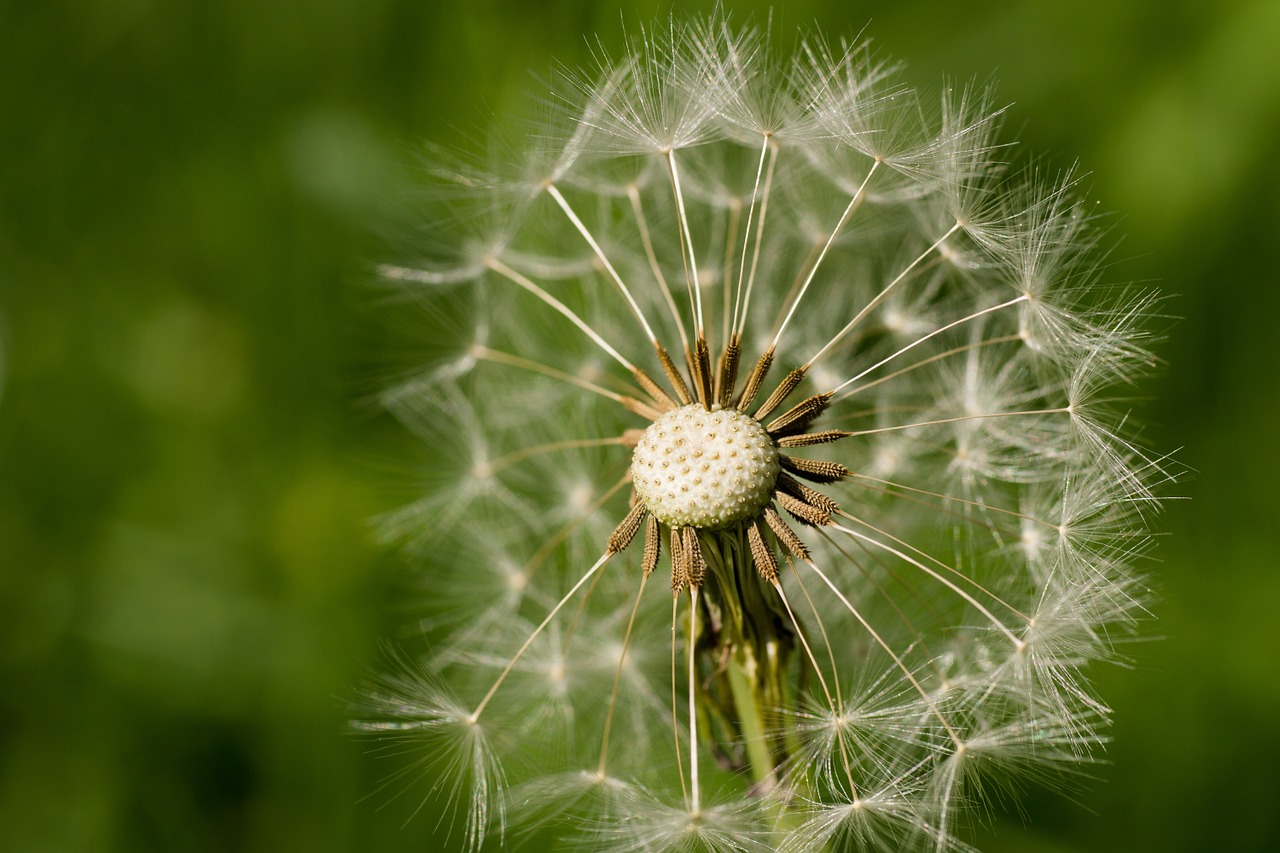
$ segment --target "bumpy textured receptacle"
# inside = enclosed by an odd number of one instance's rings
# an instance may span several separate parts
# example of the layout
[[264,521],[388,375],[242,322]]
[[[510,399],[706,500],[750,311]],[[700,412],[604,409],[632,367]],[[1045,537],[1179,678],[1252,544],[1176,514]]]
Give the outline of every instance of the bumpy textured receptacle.
[[634,452],[632,466],[634,488],[650,512],[662,522],[672,527],[719,528],[754,517],[770,500],[781,468],[776,447],[766,431],[754,418],[732,409],[709,410],[695,403],[672,411],[655,420],[645,431]]

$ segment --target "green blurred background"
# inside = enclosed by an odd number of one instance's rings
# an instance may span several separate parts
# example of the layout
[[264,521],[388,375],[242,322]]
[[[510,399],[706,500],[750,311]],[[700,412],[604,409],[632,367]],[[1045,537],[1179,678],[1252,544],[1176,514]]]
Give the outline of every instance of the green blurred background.
[[[189,0],[52,0],[0,4],[0,569],[0,851],[434,850],[435,817],[371,792],[385,767],[345,733],[343,699],[378,655],[377,641],[408,622],[398,561],[372,546],[366,519],[398,502],[394,429],[366,401],[399,356],[386,344],[369,270],[384,248],[375,228],[413,180],[413,157],[421,139],[459,145],[491,116],[517,107],[555,57],[572,66],[585,60],[587,32],[619,43],[619,7],[578,1],[475,0],[464,10],[432,0]],[[921,84],[996,74],[1014,133],[1056,167],[1080,158],[1095,196],[1124,236],[1108,278],[1152,282],[1174,295],[1169,336],[1157,351],[1169,364],[1138,408],[1150,443],[1198,470],[1176,488],[1193,499],[1169,504],[1157,571],[1164,598],[1130,669],[1099,671],[1100,687],[1118,713],[1108,765],[1075,802],[1032,792],[1018,813],[999,814],[982,841],[989,851],[1280,850],[1280,573],[1278,569],[1280,236],[1280,2],[866,2],[793,0],[774,13],[781,33],[815,21],[831,34],[867,32]],[[624,8],[629,22],[647,21],[664,8],[640,1]],[[764,20],[767,3],[731,3],[734,14]]]

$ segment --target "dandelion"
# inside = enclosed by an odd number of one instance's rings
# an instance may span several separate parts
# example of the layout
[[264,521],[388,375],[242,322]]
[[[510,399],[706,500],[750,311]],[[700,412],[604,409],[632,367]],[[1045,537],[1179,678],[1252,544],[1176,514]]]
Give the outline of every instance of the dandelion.
[[1109,659],[1142,610],[1141,562],[1163,463],[1138,447],[1112,397],[1151,364],[1143,346],[1152,295],[1101,284],[1099,228],[1078,194],[1076,176],[1013,175],[987,89],[947,86],[931,101],[868,47],[807,38],[788,59],[760,31],[716,17],[644,31],[618,59],[599,49],[593,74],[562,74],[536,126],[485,166],[439,155],[416,260],[382,272],[424,308],[433,361],[386,396],[387,406],[424,440],[424,498],[385,519],[384,530],[422,556],[425,654],[393,661],[394,671],[369,688],[358,727],[413,757],[401,774],[420,775],[445,806],[441,833],[460,850],[549,828],[595,851],[956,850],[986,801],[1029,783],[1064,784],[1095,760],[1111,712],[1088,685],[1089,664]]

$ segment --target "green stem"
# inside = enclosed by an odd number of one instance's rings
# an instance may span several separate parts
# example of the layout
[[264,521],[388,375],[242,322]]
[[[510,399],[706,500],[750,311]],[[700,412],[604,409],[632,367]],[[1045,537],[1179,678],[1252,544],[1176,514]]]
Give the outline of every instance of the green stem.
[[728,677],[735,707],[750,766],[753,780],[763,791],[776,784],[776,773],[770,748],[766,737],[765,728],[753,687],[738,656],[734,655],[728,663]]
[[717,629],[704,635],[714,639],[706,649],[711,670],[717,673],[719,702],[707,701],[734,740],[742,744],[746,766],[758,795],[764,796],[776,845],[803,823],[803,814],[787,806],[787,799],[776,795],[780,779],[780,763],[786,755],[801,754],[793,719],[774,720],[774,710],[789,705],[797,687],[792,683],[794,638],[788,617],[771,587],[762,580],[752,563],[743,528],[703,537],[702,543],[709,570],[704,603],[708,619],[714,614]]

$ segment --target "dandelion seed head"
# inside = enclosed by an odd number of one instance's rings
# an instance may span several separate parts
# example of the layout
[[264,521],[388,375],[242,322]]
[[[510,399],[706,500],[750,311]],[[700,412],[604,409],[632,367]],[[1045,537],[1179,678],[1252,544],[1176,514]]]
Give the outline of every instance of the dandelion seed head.
[[660,522],[675,527],[716,528],[756,516],[770,499],[780,470],[777,448],[758,421],[733,409],[709,410],[695,403],[664,414],[646,429],[635,450],[631,470],[637,495]]
[[945,84],[937,94],[916,90],[866,44],[805,37],[788,58],[768,33],[717,15],[636,30],[620,56],[598,48],[595,69],[561,74],[541,121],[490,169],[440,158],[437,211],[414,266],[385,265],[383,275],[427,315],[428,363],[383,399],[425,446],[415,477],[423,498],[383,519],[383,532],[421,560],[424,651],[370,691],[363,728],[427,755],[403,775],[435,774],[472,850],[513,823],[528,831],[556,828],[583,849],[598,851],[963,851],[967,817],[1029,782],[1060,787],[1093,761],[1111,715],[1090,675],[1136,627],[1150,597],[1141,576],[1169,460],[1142,447],[1116,391],[1134,386],[1155,361],[1146,350],[1153,294],[1106,283],[1097,217],[1081,198],[1076,175],[1019,171],[1001,134],[1002,111],[989,86]]

